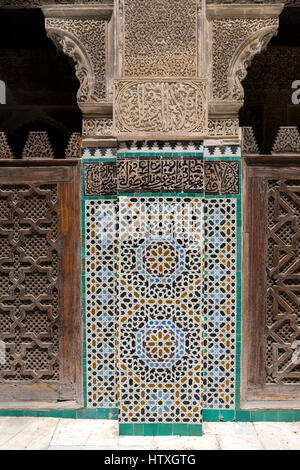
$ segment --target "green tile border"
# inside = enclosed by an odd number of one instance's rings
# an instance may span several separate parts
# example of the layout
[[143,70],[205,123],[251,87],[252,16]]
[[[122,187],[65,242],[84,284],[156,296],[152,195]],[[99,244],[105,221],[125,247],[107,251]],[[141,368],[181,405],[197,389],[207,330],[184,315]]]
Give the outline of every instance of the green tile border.
[[150,152],[136,151],[131,153],[129,152],[117,152],[117,158],[132,157],[149,157],[153,156],[170,157],[200,157],[204,158],[204,151],[200,151],[186,152],[185,151],[179,152],[164,152],[163,150],[160,152]]
[[234,161],[241,161],[241,157],[239,156],[205,156],[205,161],[227,161],[225,162]]
[[248,422],[296,422],[300,420],[300,410],[242,410],[238,409],[234,410],[221,410],[203,409],[203,422],[217,422],[221,421]]
[[[223,410],[203,409],[203,422],[260,422],[300,422],[300,410]],[[83,408],[76,410],[42,410],[0,410],[0,417],[14,416],[15,417],[53,417],[62,418],[85,419],[105,419],[118,420],[118,408]],[[171,423],[158,423],[157,435],[177,435],[182,429]],[[128,434],[128,429],[126,434],[119,435],[150,435],[145,433],[144,426],[150,423],[136,423],[133,434]],[[196,435],[197,428],[193,429],[193,426],[200,426],[202,425],[182,424],[191,428],[186,433],[180,435],[188,435],[192,436]],[[120,425],[128,426],[126,424],[120,423]],[[183,426],[180,423],[178,426]]]
[[80,419],[107,419],[118,420],[118,410],[115,408],[97,408],[89,409],[87,408],[68,410],[24,410],[0,410],[0,417],[8,416],[37,417],[48,417]]
[[119,423],[119,435],[122,436],[188,436],[202,436],[202,424],[173,423]]
[[140,193],[122,193],[120,192],[116,198],[119,197],[170,197],[204,197],[204,193]]

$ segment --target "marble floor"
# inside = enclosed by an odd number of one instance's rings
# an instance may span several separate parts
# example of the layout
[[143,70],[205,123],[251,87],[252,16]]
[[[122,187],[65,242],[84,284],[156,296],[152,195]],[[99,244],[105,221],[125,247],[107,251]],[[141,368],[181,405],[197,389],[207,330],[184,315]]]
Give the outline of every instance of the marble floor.
[[162,436],[156,437],[118,436],[118,425],[116,421],[106,420],[45,418],[17,417],[0,417],[0,450],[17,450],[26,449],[30,450],[79,449],[85,450],[94,449],[119,450],[300,450],[300,422],[294,423],[265,423],[259,422],[255,423],[207,422],[203,424],[203,437],[182,437]]

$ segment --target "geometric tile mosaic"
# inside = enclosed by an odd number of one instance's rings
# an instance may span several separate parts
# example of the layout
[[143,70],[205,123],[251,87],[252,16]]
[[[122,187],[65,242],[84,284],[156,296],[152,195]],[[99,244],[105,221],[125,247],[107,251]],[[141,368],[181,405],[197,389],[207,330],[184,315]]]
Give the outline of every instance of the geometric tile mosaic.
[[132,197],[120,196],[119,201],[119,250],[118,254],[119,302],[118,352],[119,372],[118,388],[119,404],[119,422],[124,423],[182,423],[197,424],[202,422],[202,306],[203,266],[203,199],[199,197]]
[[205,256],[204,297],[204,332],[206,353],[204,355],[204,384],[205,388],[204,399],[204,407],[210,409],[234,409],[235,403],[235,376],[236,338],[237,266],[237,200],[232,198],[215,198],[205,200]]
[[174,425],[198,425],[202,418],[202,410],[235,410],[236,364],[237,288],[238,222],[237,202],[240,197],[240,149],[235,146],[203,147],[202,142],[120,142],[118,149],[85,149],[83,167],[85,222],[86,357],[87,403],[88,408],[118,408],[120,424],[126,426],[133,424],[167,423]]
[[111,199],[103,200],[85,200],[85,220],[86,224],[85,241],[86,254],[85,263],[86,315],[86,344],[87,407],[108,408],[116,408],[117,399],[116,394],[116,313],[117,299],[116,268],[116,236],[117,200]]
[[212,146],[205,146],[204,149],[204,157],[233,157],[231,156],[237,157],[241,157],[241,147],[236,145],[234,145],[226,146],[228,145],[216,146],[210,145]]
[[105,147],[101,148],[102,147],[84,147],[86,148],[82,148],[82,157],[83,159],[104,158],[115,158],[117,153],[117,147],[108,147],[110,148]]
[[192,152],[203,153],[203,145],[202,141],[149,141],[129,141],[119,142],[118,155],[122,155],[123,151],[128,155],[135,153],[139,153],[139,154],[151,152],[152,153],[158,153],[163,152],[164,154],[175,153],[180,153],[182,155]]

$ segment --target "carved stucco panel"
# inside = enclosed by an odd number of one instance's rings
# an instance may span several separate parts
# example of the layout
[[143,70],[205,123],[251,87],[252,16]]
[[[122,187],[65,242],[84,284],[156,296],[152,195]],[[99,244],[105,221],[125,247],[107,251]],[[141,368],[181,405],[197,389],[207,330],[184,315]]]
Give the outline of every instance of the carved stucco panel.
[[123,70],[122,77],[197,77],[198,45],[198,10],[203,0],[120,0],[121,8],[123,12]]
[[237,137],[239,132],[239,121],[236,117],[236,119],[213,119],[213,118],[208,120],[208,136],[213,137]]
[[276,34],[278,27],[278,18],[273,17],[271,18],[216,18],[211,21],[212,51],[212,75],[210,96],[215,101],[220,101],[224,100],[239,101],[243,99],[243,90],[241,82],[245,77],[247,73],[247,69],[255,55],[265,48],[273,35]]
[[84,118],[83,121],[82,133],[83,137],[109,137],[113,136],[113,120],[110,118]]
[[106,98],[106,47],[107,21],[99,19],[57,18],[46,18],[46,25],[47,34],[65,54],[71,57],[75,63],[76,74],[80,82],[80,87],[77,97],[79,102],[97,102]]
[[207,131],[207,84],[205,80],[168,79],[152,80],[124,80],[115,81],[115,91],[114,124],[116,134],[123,134],[136,133],[144,135],[158,133],[170,135],[184,135],[188,136],[191,134],[205,135]]

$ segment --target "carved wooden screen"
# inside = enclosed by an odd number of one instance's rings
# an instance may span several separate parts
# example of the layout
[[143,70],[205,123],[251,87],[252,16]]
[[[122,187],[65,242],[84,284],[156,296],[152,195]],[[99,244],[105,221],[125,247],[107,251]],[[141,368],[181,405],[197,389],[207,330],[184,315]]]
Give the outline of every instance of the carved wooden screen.
[[70,166],[50,167],[10,167],[0,168],[0,336],[2,352],[2,359],[0,363],[0,401],[49,400],[64,400],[75,401],[79,399],[78,392],[80,383],[80,310],[78,300],[80,296],[80,270],[78,198],[76,178],[78,168]]
[[300,401],[300,167],[292,167],[287,165],[280,167],[272,167],[268,166],[249,166],[246,171],[246,187],[244,191],[244,301],[243,305],[244,377],[244,399],[248,402],[261,402],[262,407],[272,408],[299,407]]

